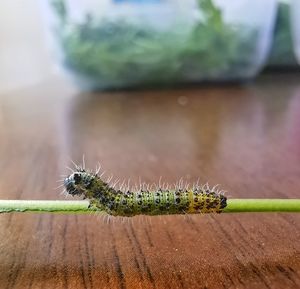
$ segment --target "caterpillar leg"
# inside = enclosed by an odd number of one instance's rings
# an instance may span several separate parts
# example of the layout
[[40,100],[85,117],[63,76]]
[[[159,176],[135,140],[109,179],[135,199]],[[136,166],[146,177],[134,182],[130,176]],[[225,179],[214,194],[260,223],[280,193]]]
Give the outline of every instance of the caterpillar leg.
[[99,207],[99,202],[96,200],[92,199],[91,198],[90,203],[88,207],[89,209],[96,210],[100,210]]

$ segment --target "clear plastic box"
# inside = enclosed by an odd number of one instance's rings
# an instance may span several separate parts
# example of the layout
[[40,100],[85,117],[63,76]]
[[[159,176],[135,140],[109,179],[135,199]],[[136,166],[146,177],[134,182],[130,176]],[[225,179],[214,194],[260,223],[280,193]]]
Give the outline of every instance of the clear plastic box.
[[250,79],[256,76],[265,63],[269,51],[276,13],[276,0],[264,0],[264,5],[258,0],[141,0],[45,0],[44,10],[46,15],[47,25],[50,29],[57,57],[67,72],[83,90],[87,90],[127,88],[144,86],[169,85],[181,83],[216,81],[238,81]]

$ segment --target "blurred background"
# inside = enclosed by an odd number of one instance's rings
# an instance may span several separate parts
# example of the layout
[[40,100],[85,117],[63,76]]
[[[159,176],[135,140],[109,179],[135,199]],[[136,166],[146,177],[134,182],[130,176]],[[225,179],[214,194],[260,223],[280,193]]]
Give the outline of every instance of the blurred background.
[[1,21],[0,30],[1,43],[0,54],[0,91],[3,92],[29,86],[40,82],[52,73],[53,69],[44,36],[43,19],[40,12],[40,8],[35,1],[5,1],[1,2],[0,17]]
[[299,70],[299,53],[299,1],[285,1],[265,0],[263,5],[258,1],[253,1],[195,0],[182,1],[174,0],[152,0],[136,1],[130,0],[80,1],[54,0],[34,2],[30,0],[26,2],[3,1],[1,5],[1,52],[0,89],[3,91],[37,83],[52,74],[64,75],[80,90],[84,91],[146,87],[169,87],[180,84],[196,84],[208,82],[218,83],[223,82],[243,82],[255,79],[262,71]]

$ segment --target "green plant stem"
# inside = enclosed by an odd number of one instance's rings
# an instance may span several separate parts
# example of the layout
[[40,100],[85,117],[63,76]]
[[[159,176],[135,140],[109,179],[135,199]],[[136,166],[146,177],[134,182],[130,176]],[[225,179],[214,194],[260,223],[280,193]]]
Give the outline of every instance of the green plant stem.
[[[95,212],[100,213],[106,213],[89,207],[89,201],[84,200],[82,201],[71,201],[49,200],[0,200],[0,213],[23,212],[50,213],[78,213],[78,214]],[[227,206],[223,212],[225,213],[258,212],[300,212],[300,199],[229,199],[227,202]]]
[[87,213],[95,211],[95,209],[89,207],[89,201],[71,201],[49,200],[0,200],[0,213],[21,212],[26,212],[49,213]]
[[229,213],[248,212],[300,212],[300,199],[229,199],[227,201],[227,205],[223,212]]

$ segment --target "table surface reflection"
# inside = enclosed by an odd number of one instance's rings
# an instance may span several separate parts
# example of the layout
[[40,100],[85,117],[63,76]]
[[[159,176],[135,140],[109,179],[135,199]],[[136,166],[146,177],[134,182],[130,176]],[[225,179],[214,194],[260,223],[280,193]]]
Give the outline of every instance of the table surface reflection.
[[[300,75],[265,75],[252,84],[182,88],[167,90],[79,93],[59,80],[51,79],[36,86],[0,95],[0,199],[66,199],[56,187],[61,174],[67,174],[71,161],[80,162],[85,154],[86,166],[94,169],[99,160],[106,173],[122,180],[130,178],[132,184],[140,182],[157,183],[162,176],[162,182],[173,184],[181,177],[190,184],[200,179],[202,183],[217,184],[226,191],[229,198],[300,198]],[[300,214],[256,213],[208,215],[119,218],[107,218],[95,215],[5,214],[0,216],[0,288],[243,288],[300,288]]]

